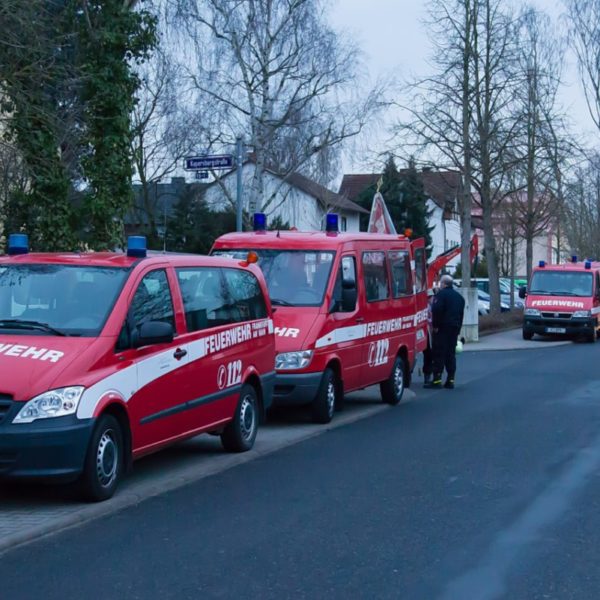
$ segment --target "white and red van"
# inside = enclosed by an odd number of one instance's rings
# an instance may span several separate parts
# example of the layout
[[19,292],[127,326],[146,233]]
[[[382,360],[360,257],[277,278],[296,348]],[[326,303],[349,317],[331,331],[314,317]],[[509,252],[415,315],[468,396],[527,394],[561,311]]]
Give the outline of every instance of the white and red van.
[[[329,214],[328,231],[303,233],[295,231],[265,231],[261,225],[255,232],[225,234],[215,241],[211,254],[238,258],[243,257],[250,251],[255,251],[266,280],[274,312],[277,357],[273,405],[310,404],[314,422],[327,423],[332,419],[335,409],[342,406],[344,393],[380,383],[383,401],[394,405],[401,400],[405,386],[409,385],[416,354],[425,348],[427,337],[427,288],[426,253],[423,239],[411,240],[405,236],[367,233],[338,233],[336,220]],[[265,223],[261,215],[257,222]]]
[[0,478],[80,479],[87,497],[99,501],[112,495],[122,475],[133,460],[174,442],[203,432],[218,433],[226,450],[246,451],[253,445],[261,412],[271,404],[275,354],[271,308],[261,270],[251,263],[212,257],[173,255],[146,256],[144,238],[131,238],[128,253],[36,254],[27,252],[26,236],[13,235],[9,243],[9,256],[0,257]]
[[577,261],[577,257],[573,257],[570,263],[558,265],[547,265],[543,260],[533,271],[528,287],[520,289],[520,296],[525,299],[523,328],[522,333],[525,340],[533,339],[534,334],[547,335],[559,334],[585,338],[591,342],[595,342],[598,334],[600,307],[600,263],[589,261]]

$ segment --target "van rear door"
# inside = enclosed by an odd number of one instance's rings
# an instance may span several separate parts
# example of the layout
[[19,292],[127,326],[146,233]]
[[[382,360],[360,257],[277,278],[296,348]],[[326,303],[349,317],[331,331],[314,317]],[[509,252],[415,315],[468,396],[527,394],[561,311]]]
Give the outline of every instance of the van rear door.
[[414,265],[413,270],[413,276],[415,300],[415,352],[424,352],[427,342],[427,258],[424,238],[419,238],[411,242],[411,252]]

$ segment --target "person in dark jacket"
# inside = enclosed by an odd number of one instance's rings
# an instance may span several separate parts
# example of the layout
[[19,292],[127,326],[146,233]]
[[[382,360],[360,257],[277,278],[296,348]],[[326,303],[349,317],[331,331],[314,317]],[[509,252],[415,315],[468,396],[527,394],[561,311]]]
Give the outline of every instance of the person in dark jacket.
[[442,376],[445,366],[447,377],[444,387],[453,390],[456,368],[456,359],[455,355],[458,337],[462,326],[465,303],[464,299],[453,287],[453,278],[449,275],[443,275],[440,284],[441,290],[433,297],[432,313],[433,341],[432,345],[433,361],[433,381],[426,387],[437,388],[442,388]]

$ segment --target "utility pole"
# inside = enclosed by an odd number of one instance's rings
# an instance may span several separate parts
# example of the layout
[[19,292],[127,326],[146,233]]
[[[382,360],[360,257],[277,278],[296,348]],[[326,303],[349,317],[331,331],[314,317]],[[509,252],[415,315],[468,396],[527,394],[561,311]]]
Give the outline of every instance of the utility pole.
[[243,182],[242,178],[243,158],[243,141],[241,136],[236,137],[236,159],[237,173],[236,171],[237,179],[236,218],[236,230],[239,232],[243,231],[242,214],[243,216],[242,205],[242,188]]

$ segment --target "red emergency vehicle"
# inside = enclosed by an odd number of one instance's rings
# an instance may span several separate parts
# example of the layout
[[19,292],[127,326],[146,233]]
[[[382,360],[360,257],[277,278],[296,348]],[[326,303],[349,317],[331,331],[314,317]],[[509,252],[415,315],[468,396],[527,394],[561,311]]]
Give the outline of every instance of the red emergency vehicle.
[[254,264],[212,257],[173,255],[146,256],[144,238],[131,238],[128,253],[34,254],[27,251],[26,235],[10,236],[9,256],[0,258],[0,477],[16,477],[71,480],[79,478],[89,499],[98,500],[110,497],[131,461],[174,442],[203,432],[218,433],[226,450],[246,451],[254,444],[260,413],[271,404],[275,354],[271,309],[262,272]]
[[277,356],[274,395],[274,405],[311,404],[314,422],[327,423],[332,419],[335,409],[342,406],[344,393],[380,383],[383,401],[394,405],[401,400],[405,386],[409,385],[416,354],[425,348],[427,335],[427,283],[425,243],[423,239],[412,240],[402,235],[337,232],[337,215],[328,215],[327,231],[303,233],[295,231],[265,231],[264,215],[255,215],[255,232],[227,234],[217,239],[211,254],[237,258],[245,256],[248,251],[255,251],[259,257],[259,264],[265,276],[274,311]]
[[598,318],[600,311],[600,263],[587,260],[582,262],[574,256],[570,263],[559,265],[547,265],[543,260],[533,271],[529,286],[520,290],[520,298],[525,298],[524,319],[522,333],[525,340],[533,339],[534,334],[547,335],[559,334],[586,338],[590,343],[597,340],[599,323]]

